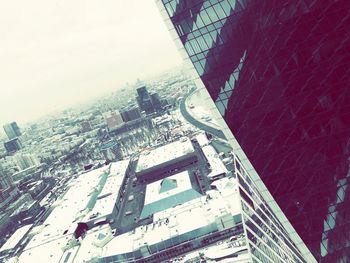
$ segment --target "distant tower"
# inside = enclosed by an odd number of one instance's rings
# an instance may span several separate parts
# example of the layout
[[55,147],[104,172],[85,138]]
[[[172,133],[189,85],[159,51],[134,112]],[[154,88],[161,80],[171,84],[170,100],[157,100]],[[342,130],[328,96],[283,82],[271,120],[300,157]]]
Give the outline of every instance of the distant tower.
[[4,143],[4,148],[5,146],[6,151],[8,154],[12,154],[16,152],[17,151],[18,151],[22,148],[22,144],[19,138],[16,138],[12,139]]
[[162,109],[162,105],[160,97],[158,93],[155,93],[151,94],[151,99],[153,107],[155,111],[161,111]]
[[155,111],[152,103],[152,99],[146,87],[147,86],[143,86],[137,89],[137,102],[139,106],[139,108],[147,114],[153,113]]
[[18,126],[16,122],[10,122],[12,123],[8,123],[3,126],[4,130],[6,134],[9,139],[10,140],[11,140],[20,136],[21,134],[20,128]]
[[122,117],[124,122],[127,122],[135,120],[141,118],[141,114],[139,108],[137,107],[132,107],[134,108],[125,109],[122,111],[121,112]]
[[117,111],[113,111],[111,112],[107,112],[103,114],[107,124],[109,132],[115,130],[123,125],[124,122],[121,113]]

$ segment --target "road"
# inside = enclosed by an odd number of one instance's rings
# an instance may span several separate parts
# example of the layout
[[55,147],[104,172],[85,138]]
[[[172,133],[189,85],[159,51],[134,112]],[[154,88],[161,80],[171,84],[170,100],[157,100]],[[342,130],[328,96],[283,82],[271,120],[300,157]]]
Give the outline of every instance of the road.
[[211,134],[219,138],[226,140],[226,138],[222,130],[216,128],[204,123],[204,122],[198,120],[191,115],[188,111],[186,105],[186,101],[192,94],[192,93],[189,95],[180,102],[180,111],[184,118],[190,123],[198,128]]

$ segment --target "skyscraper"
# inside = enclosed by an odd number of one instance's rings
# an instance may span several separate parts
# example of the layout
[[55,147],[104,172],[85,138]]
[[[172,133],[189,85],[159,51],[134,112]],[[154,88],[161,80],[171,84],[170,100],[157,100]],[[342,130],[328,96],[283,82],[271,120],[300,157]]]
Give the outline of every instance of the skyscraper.
[[123,124],[123,120],[121,115],[119,111],[110,111],[112,112],[107,112],[103,114],[107,124],[108,128],[109,131],[113,131],[115,130]]
[[6,134],[10,141],[11,140],[15,138],[20,136],[21,134],[21,132],[16,122],[10,122],[12,123],[8,123],[3,126],[4,130]]
[[137,107],[131,107],[133,108],[123,109],[121,112],[122,117],[124,122],[128,122],[131,121],[141,118],[141,114],[139,108]]
[[143,111],[145,111],[146,114],[149,114],[154,112],[154,108],[152,103],[152,99],[146,87],[144,86],[141,87],[137,89],[137,94],[138,94],[136,98],[140,109]]
[[15,139],[10,140],[4,143],[4,147],[5,147],[7,153],[10,154],[14,153],[22,148],[22,144],[19,138],[15,138]]
[[152,103],[155,110],[156,111],[158,112],[162,110],[162,106],[161,99],[158,93],[152,93],[151,96]]
[[319,262],[350,262],[349,160],[350,114],[349,70],[350,66],[350,1],[312,0],[283,0],[279,1],[233,0],[157,0],[176,40],[182,44],[187,57],[193,64],[200,78],[218,109],[252,165],[288,219]]

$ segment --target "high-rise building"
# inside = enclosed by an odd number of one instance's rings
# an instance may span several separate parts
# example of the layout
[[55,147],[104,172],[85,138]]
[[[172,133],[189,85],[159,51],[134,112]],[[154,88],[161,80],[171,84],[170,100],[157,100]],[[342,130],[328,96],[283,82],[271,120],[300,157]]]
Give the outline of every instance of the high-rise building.
[[22,147],[21,140],[20,142],[19,138],[15,138],[15,139],[10,140],[4,143],[4,146],[7,152],[8,153],[10,154],[15,152],[21,149]]
[[151,96],[152,104],[154,108],[154,110],[158,112],[162,110],[162,103],[160,97],[158,93],[152,93]]
[[262,180],[279,206],[305,243],[319,262],[350,262],[350,189],[349,184],[350,94],[349,90],[350,46],[350,1],[308,0],[257,1],[253,0],[157,0],[175,41],[182,44],[185,57],[192,62],[201,80],[242,149],[239,157],[244,159],[245,166],[257,172],[256,180]]
[[147,114],[153,113],[155,111],[153,106],[151,97],[146,87],[144,86],[143,86],[137,89],[137,97],[136,97],[139,108]]
[[139,108],[137,107],[132,107],[134,108],[126,109],[125,109],[121,111],[121,115],[123,119],[124,122],[127,122],[141,118],[141,114]]
[[122,117],[120,113],[115,111],[111,111],[113,112],[107,112],[103,114],[106,121],[107,125],[109,131],[113,131],[117,129],[119,127],[124,123]]
[[16,122],[10,122],[12,123],[5,124],[3,127],[6,134],[9,140],[11,140],[20,136],[21,134],[21,132]]

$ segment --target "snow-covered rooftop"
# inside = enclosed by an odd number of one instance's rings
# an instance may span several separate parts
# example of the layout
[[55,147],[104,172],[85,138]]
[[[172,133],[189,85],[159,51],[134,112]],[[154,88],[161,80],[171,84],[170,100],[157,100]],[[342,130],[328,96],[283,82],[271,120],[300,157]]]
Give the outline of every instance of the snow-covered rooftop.
[[207,145],[202,148],[202,150],[211,167],[211,171],[208,175],[209,178],[214,177],[221,174],[226,174],[228,171],[226,167],[223,163],[219,156],[215,150],[211,145]]
[[[91,208],[93,213],[98,212],[101,217],[105,213],[111,213],[118,194],[119,189],[130,160],[125,160],[114,163],[109,167],[107,166],[82,174],[70,183],[69,189],[62,198],[56,201],[53,205],[54,209],[44,223],[42,228],[38,229],[36,233],[28,244],[19,258],[19,263],[23,263],[32,262],[35,258],[35,262],[59,262],[64,255],[63,249],[72,238],[78,222],[79,222],[89,214]],[[90,199],[96,194],[96,191],[101,191],[98,196],[109,193],[105,198],[97,199],[95,203]]]
[[187,137],[183,137],[181,140],[177,141],[171,143],[157,148],[149,152],[140,155],[136,169],[136,172],[139,172],[143,170],[151,168],[170,161],[187,155],[193,153],[195,151],[191,142]]
[[26,234],[33,225],[31,223],[30,225],[26,225],[16,230],[14,234],[7,240],[5,244],[1,247],[0,252],[1,252],[15,248],[17,245]]

